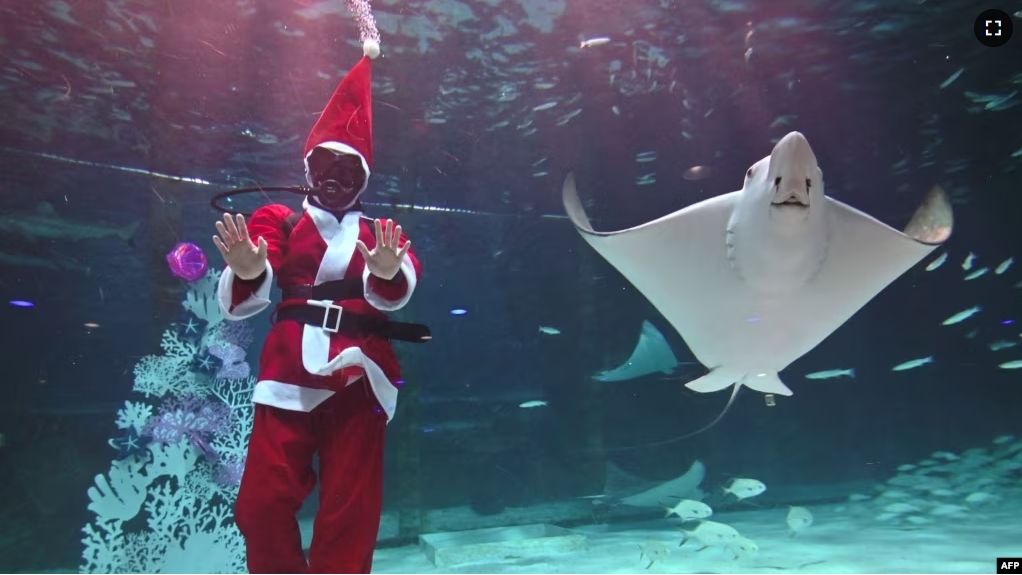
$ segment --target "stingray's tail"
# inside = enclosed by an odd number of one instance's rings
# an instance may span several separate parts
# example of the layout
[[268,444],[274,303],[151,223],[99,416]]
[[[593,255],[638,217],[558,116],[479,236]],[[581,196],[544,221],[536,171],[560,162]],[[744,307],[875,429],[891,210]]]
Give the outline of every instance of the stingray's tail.
[[766,394],[774,394],[788,396],[792,395],[792,391],[781,382],[776,372],[759,372],[750,374],[739,370],[717,367],[702,377],[685,384],[688,388],[700,393],[708,393],[724,389],[733,385],[733,391],[728,401],[722,410],[711,422],[696,430],[680,436],[660,441],[640,445],[601,449],[605,452],[625,451],[672,444],[692,437],[707,431],[718,423],[725,415],[733,404],[740,389],[743,385]]
[[728,411],[734,402],[742,383],[739,381],[734,383],[733,391],[727,403],[719,414],[710,422],[704,426],[694,431],[687,434],[669,439],[656,442],[633,446],[613,448],[602,450],[608,452],[632,450],[666,445],[678,442],[687,439],[704,432],[716,425],[724,416]]

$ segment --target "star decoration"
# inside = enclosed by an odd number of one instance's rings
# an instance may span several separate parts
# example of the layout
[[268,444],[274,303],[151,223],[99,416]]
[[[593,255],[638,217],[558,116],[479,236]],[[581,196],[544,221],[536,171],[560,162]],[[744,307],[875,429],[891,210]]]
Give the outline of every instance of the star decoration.
[[191,366],[191,370],[201,373],[209,375],[215,374],[220,367],[220,360],[205,350],[194,356]]
[[196,316],[190,311],[184,311],[173,324],[176,332],[179,338],[184,341],[194,343],[200,343],[208,326],[208,322]]
[[135,455],[144,455],[149,439],[142,437],[133,429],[129,429],[124,435],[118,438],[108,440],[109,445],[117,451],[119,459],[123,459]]

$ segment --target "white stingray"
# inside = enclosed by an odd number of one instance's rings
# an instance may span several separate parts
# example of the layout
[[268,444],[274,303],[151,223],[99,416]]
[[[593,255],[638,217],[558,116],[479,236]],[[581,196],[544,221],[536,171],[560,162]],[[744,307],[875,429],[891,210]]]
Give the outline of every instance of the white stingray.
[[613,382],[630,380],[658,372],[669,374],[673,373],[674,368],[680,365],[663,335],[650,321],[643,321],[638,342],[629,359],[614,369],[602,371],[591,378],[603,382]]
[[953,221],[950,202],[941,188],[933,188],[902,233],[845,204],[825,196],[823,178],[814,154],[803,134],[791,132],[778,142],[769,156],[749,167],[742,190],[711,198],[645,224],[617,232],[594,232],[578,198],[572,174],[566,180],[562,196],[568,215],[585,240],[633,284],[679,332],[697,359],[711,372],[685,386],[700,393],[712,392],[734,385],[732,400],[742,385],[764,393],[791,395],[791,390],[780,381],[777,373],[820,343],[888,285],[950,237]]

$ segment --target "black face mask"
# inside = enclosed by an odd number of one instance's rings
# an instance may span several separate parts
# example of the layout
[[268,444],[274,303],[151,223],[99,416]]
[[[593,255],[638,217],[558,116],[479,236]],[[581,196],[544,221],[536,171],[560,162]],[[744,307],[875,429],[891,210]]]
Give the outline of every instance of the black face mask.
[[317,146],[308,157],[309,175],[314,188],[316,200],[328,210],[339,211],[347,209],[354,204],[366,181],[366,174],[359,156],[352,154],[337,152]]

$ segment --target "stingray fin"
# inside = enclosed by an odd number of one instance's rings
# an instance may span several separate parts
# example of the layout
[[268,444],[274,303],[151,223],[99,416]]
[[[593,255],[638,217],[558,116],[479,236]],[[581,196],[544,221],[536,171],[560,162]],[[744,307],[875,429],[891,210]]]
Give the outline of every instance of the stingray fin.
[[[704,366],[724,365],[728,346],[719,311],[721,302],[743,297],[741,286],[728,263],[724,231],[735,206],[741,195],[740,191],[717,196],[632,228],[616,231],[594,231],[579,199],[574,177],[569,174],[562,189],[562,200],[567,214],[582,238],[638,290],[683,337],[691,352]],[[651,250],[670,249],[670,262],[648,256]]]
[[826,198],[831,216],[831,237],[826,263],[814,281],[814,289],[806,291],[800,300],[803,314],[809,317],[819,318],[832,328],[822,335],[828,336],[885,288],[933,251],[939,244],[950,236],[953,220],[947,196],[936,187],[927,197],[906,229],[907,233],[903,233],[856,209],[831,198]]
[[712,370],[707,374],[684,385],[686,387],[699,393],[709,393],[721,390],[741,381],[745,374],[742,372],[719,367]]
[[930,245],[938,245],[944,243],[950,236],[953,226],[953,215],[951,203],[946,193],[939,185],[935,185],[927,195],[904,230],[904,234],[922,243]]
[[750,374],[743,379],[743,384],[751,389],[767,394],[773,394],[790,396],[794,393],[779,379],[778,373],[773,372]]

